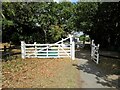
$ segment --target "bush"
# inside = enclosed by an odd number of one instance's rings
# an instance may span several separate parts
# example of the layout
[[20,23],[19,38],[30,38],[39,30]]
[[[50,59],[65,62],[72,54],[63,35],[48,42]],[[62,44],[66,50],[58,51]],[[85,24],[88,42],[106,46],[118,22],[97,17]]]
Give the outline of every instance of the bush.
[[79,37],[80,41],[86,40],[85,41],[89,42],[90,38],[88,37],[84,37],[84,35],[82,35]]

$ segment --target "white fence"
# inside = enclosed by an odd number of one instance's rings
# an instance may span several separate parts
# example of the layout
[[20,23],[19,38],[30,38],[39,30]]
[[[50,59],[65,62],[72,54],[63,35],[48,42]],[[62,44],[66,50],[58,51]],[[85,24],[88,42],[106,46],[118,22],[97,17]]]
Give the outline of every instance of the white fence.
[[91,59],[95,62],[96,62],[97,65],[99,62],[99,43],[97,46],[94,44],[94,40],[92,40],[91,49]]
[[[73,42],[72,37],[69,37],[69,38],[63,39],[60,41],[54,44],[37,44],[36,42],[33,44],[27,44],[23,41],[21,41],[21,54],[23,59],[26,58],[55,58],[70,57],[73,61],[75,58],[75,49],[74,40]],[[70,44],[63,44],[63,40],[64,41],[67,39],[71,38],[70,39]]]

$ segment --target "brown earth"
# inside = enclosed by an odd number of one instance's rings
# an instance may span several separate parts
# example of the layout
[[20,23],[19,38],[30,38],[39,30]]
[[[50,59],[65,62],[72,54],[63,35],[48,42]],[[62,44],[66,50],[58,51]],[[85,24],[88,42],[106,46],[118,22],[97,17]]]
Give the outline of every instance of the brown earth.
[[77,68],[73,66],[73,64],[77,64],[79,62],[75,60],[71,60],[68,58],[64,58],[66,59],[24,59],[26,60],[18,59],[14,60],[5,62],[2,62],[3,74],[3,83],[2,87],[5,88],[80,88],[81,86],[80,75],[79,70],[75,69]]

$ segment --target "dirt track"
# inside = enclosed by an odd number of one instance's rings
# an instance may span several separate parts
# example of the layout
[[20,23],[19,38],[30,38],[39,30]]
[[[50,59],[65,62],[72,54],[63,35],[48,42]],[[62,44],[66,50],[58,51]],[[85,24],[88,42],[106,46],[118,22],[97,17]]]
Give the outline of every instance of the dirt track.
[[[79,64],[75,66],[77,67],[77,68],[80,72],[81,79],[83,83],[82,84],[82,88],[118,88],[118,75],[114,75],[106,72],[103,68],[101,64],[101,62],[99,65],[95,64],[92,60],[91,62],[90,55],[90,51],[88,50],[79,50],[81,51],[76,51],[76,60],[80,61],[79,62]],[[106,68],[105,66],[104,68]],[[109,68],[108,66],[107,68]],[[102,57],[101,58],[102,60]]]

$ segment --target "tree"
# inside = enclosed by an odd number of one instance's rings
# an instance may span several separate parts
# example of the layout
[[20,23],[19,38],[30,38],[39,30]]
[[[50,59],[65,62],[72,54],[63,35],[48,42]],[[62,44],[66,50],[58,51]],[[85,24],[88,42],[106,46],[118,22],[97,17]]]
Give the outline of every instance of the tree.
[[98,8],[98,12],[97,10],[95,17],[94,15],[93,23],[94,21],[93,29],[91,31],[91,35],[90,35],[94,40],[95,38],[95,42],[98,43],[100,43],[101,47],[105,47],[114,48],[114,47],[118,49],[120,46],[120,30],[118,28],[119,23],[120,23],[119,19],[120,15],[119,16],[119,11],[118,6],[119,8],[119,3],[115,3],[111,2],[113,3],[100,3]]
[[[2,12],[5,17],[5,20],[3,17],[3,28],[2,26],[3,34],[3,41],[10,40],[12,40],[14,42],[13,38],[14,39],[16,39],[15,42],[16,40],[20,41],[21,34],[26,34],[22,32],[24,32],[23,26],[24,27],[27,23],[24,21],[28,21],[26,17],[26,13],[24,13],[26,9],[27,8],[23,9],[25,6],[23,6],[27,3],[13,3],[7,2],[9,3],[4,2],[3,4],[2,2],[2,8],[3,6]],[[13,22],[13,26],[8,27],[6,26],[6,22],[9,22],[7,21],[12,21]],[[5,37],[4,36],[8,36],[5,40]],[[8,32],[10,35],[10,36],[7,34]]]
[[2,22],[3,40],[4,42],[8,42],[12,41],[14,43],[18,43],[22,40],[23,40],[28,43],[38,42],[41,43],[53,43],[59,40],[64,37],[65,37],[70,33],[74,31],[82,31],[86,34],[90,35],[90,38],[95,40],[95,43],[99,43],[102,46],[116,47],[116,48],[120,46],[120,31],[118,30],[119,22],[120,24],[119,17],[119,13],[118,6],[119,8],[119,3],[92,3],[94,2],[85,3],[77,2],[79,3],[63,2],[58,3],[54,2],[38,2],[40,3],[32,2],[17,2],[13,3],[9,2],[5,2],[1,4],[3,8],[1,13],[3,24]]
[[[65,33],[60,34],[62,36],[59,36],[59,33],[60,32],[55,32],[58,33],[55,37],[59,37],[59,39],[60,39],[63,35],[64,37],[66,32],[70,32],[70,30],[73,30],[69,28],[73,25],[67,22],[69,21],[73,22],[72,21],[71,17],[73,12],[71,12],[72,8],[72,4],[70,3],[65,3],[63,2],[58,4],[53,2],[42,2],[38,3],[22,2],[18,2],[14,3],[3,3],[3,9],[2,14],[5,16],[6,20],[11,20],[13,23],[13,27],[10,26],[9,28],[3,26],[3,31],[6,31],[2,34],[4,35],[4,40],[2,41],[10,40],[14,43],[18,43],[18,41],[25,40],[25,42],[30,43],[34,42],[35,41],[42,43],[49,43],[49,41],[53,41],[51,42],[58,40],[58,38],[54,39],[54,37],[50,39],[52,39],[53,40],[49,40],[49,37],[53,32],[54,34],[53,27],[56,28],[57,26],[58,30],[63,30],[61,31]],[[11,31],[11,35],[5,39],[6,34],[8,31],[9,30]],[[66,7],[68,6],[71,8],[70,10]],[[39,26],[36,25],[38,22]]]
[[85,44],[85,37],[87,33],[88,35],[91,30],[92,25],[93,27],[93,20],[92,22],[93,17],[96,13],[96,12],[98,5],[97,3],[90,3],[92,2],[86,3],[82,3],[78,2],[76,5],[75,16],[75,24],[78,32],[79,31],[83,31],[84,33],[83,44]]

